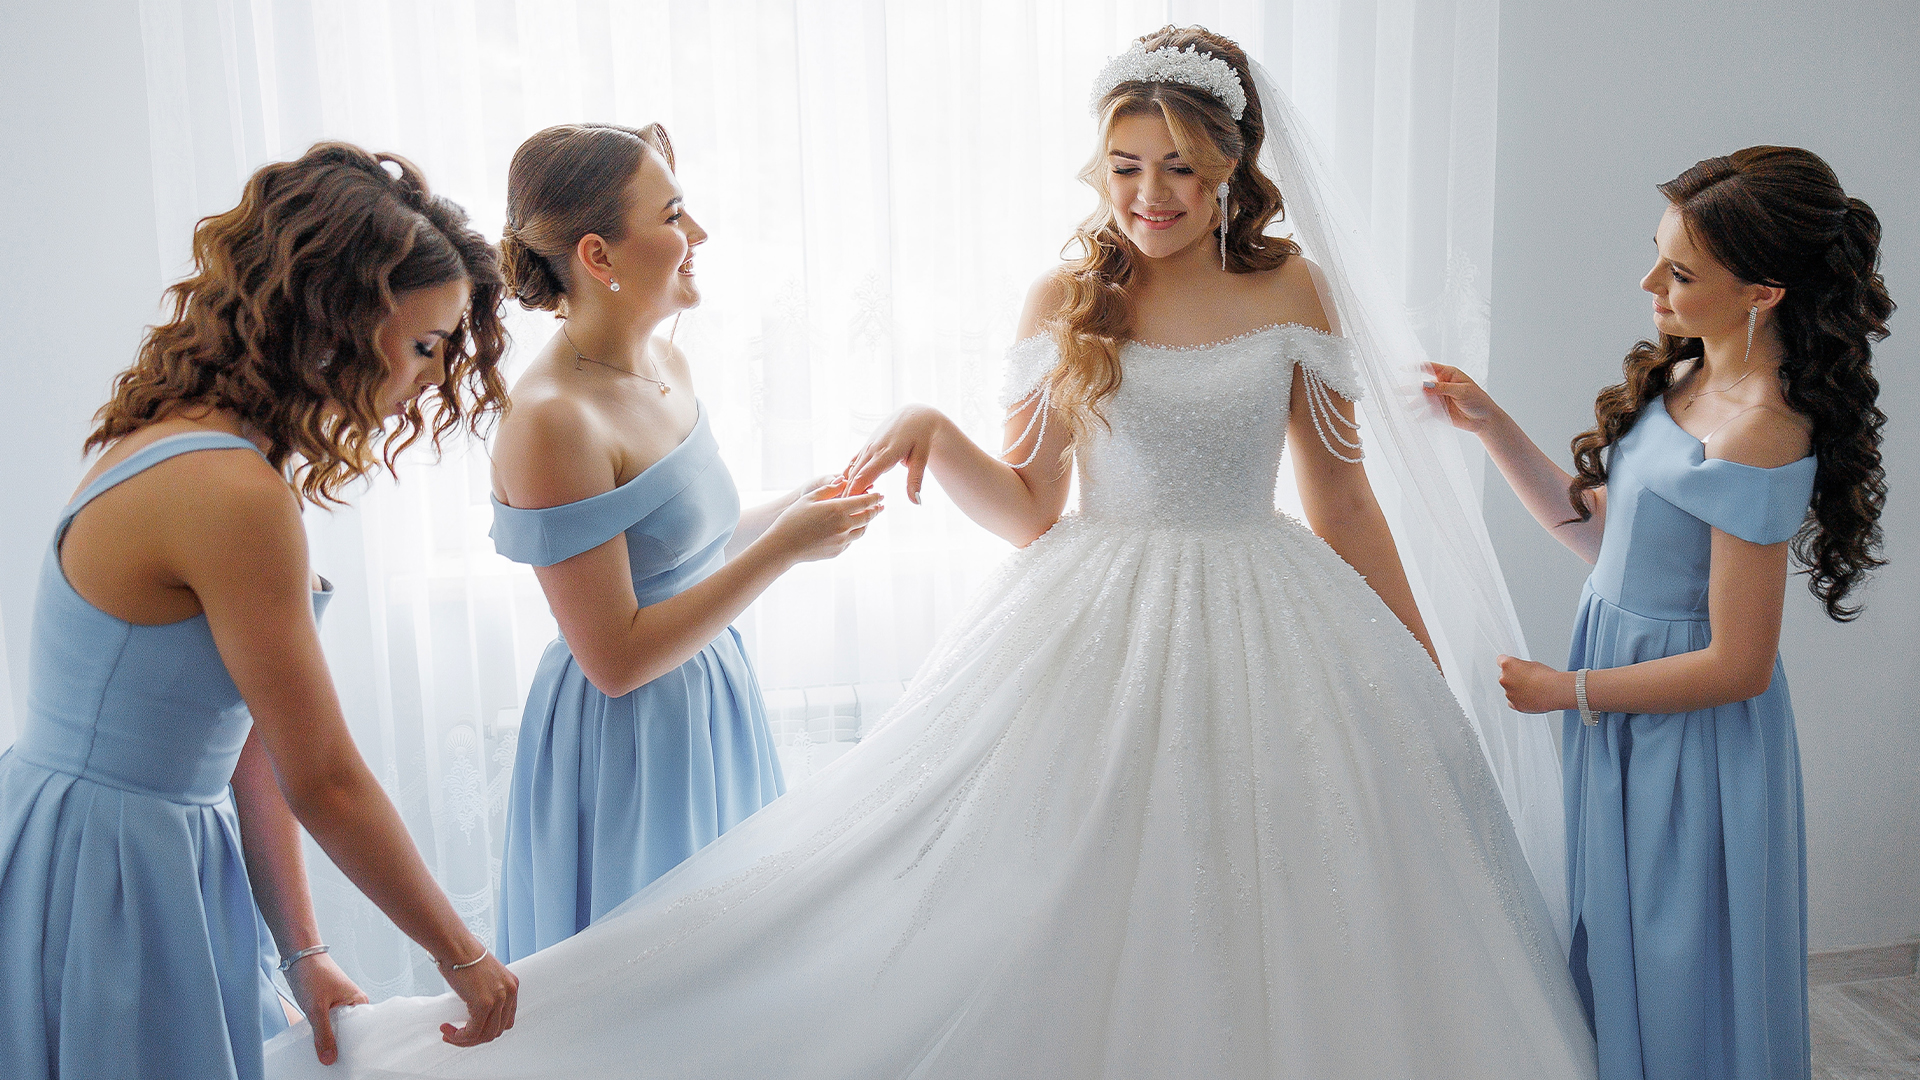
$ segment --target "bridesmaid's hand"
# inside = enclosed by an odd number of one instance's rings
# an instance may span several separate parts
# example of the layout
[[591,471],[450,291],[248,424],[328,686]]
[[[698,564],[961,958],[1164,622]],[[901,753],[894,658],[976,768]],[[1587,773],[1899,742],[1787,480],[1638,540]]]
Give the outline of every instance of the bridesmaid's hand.
[[884,508],[882,496],[872,491],[851,495],[841,495],[847,486],[842,478],[827,478],[822,485],[800,497],[779,514],[763,538],[777,544],[795,563],[836,557],[862,535],[869,524]]
[[1450,422],[1458,428],[1479,435],[1497,419],[1501,411],[1485,390],[1458,368],[1436,363],[1429,363],[1429,378],[1422,385],[1429,399],[1442,404]]
[[468,1007],[469,1023],[457,1028],[450,1023],[440,1025],[443,1040],[456,1046],[470,1047],[491,1041],[514,1025],[517,1006],[518,978],[489,951],[477,964],[455,971],[443,964],[438,969],[450,986]]
[[1506,692],[1510,706],[1521,713],[1544,713],[1575,708],[1574,675],[1539,663],[1502,655],[1497,658],[1501,669],[1500,684]]
[[284,973],[297,1005],[311,1026],[317,1058],[322,1065],[332,1065],[337,1058],[337,1046],[331,1022],[331,1010],[338,1007],[369,1003],[369,999],[328,954],[318,954],[298,960]]

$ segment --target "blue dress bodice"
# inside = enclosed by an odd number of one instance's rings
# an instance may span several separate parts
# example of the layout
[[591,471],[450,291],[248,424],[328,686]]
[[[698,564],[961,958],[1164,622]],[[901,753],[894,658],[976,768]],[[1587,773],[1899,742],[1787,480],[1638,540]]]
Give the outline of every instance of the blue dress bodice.
[[741,504],[702,405],[692,431],[677,447],[627,483],[597,496],[559,506],[537,509],[513,508],[494,498],[494,523],[490,533],[500,553],[516,561],[541,566],[551,565],[593,548],[624,532],[636,597],[642,607],[666,600],[705,578],[725,563],[725,548],[738,522]]
[[1758,545],[1790,540],[1805,518],[1817,460],[1810,456],[1779,468],[1765,469],[1705,456],[1705,446],[1671,419],[1658,395],[1645,408],[1640,419],[1613,448],[1609,467],[1603,544],[1590,578],[1596,594],[1618,607],[1658,620],[1706,620],[1711,529],[1715,528]]

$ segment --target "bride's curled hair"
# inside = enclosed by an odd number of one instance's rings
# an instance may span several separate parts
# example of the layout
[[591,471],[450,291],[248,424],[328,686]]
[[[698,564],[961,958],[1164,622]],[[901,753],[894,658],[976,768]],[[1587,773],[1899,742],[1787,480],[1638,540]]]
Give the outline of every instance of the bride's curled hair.
[[1266,127],[1246,54],[1235,42],[1201,28],[1168,26],[1137,39],[1146,50],[1191,48],[1226,62],[1238,76],[1248,98],[1241,119],[1234,120],[1226,104],[1203,89],[1170,81],[1131,81],[1119,83],[1098,102],[1098,138],[1093,156],[1079,176],[1100,195],[1100,207],[1078,227],[1068,246],[1071,253],[1057,274],[1062,300],[1047,322],[1062,360],[1049,378],[1050,402],[1079,440],[1092,422],[1103,422],[1100,404],[1118,390],[1121,380],[1119,350],[1132,329],[1126,294],[1140,256],[1120,228],[1106,194],[1107,138],[1117,120],[1142,114],[1163,119],[1184,161],[1211,189],[1224,180],[1229,184],[1230,220],[1226,222],[1226,269],[1237,274],[1275,269],[1300,250],[1291,240],[1265,235],[1268,224],[1284,215],[1281,192],[1257,165]]
[[[119,375],[84,447],[89,451],[186,408],[229,408],[270,442],[265,456],[311,502],[338,502],[341,487],[383,463],[391,471],[396,454],[425,434],[437,450],[441,438],[464,422],[475,434],[505,406],[506,388],[497,368],[507,340],[498,314],[503,290],[495,253],[457,204],[431,193],[419,171],[403,158],[333,141],[315,145],[297,160],[263,166],[246,181],[239,206],[199,221],[192,242],[194,271],[167,290],[172,316],[148,332],[131,367]],[[390,373],[375,340],[401,293],[464,279],[471,285],[469,309],[445,344],[445,375],[428,409],[411,400],[390,428],[378,395]]]
[[[1833,619],[1847,622],[1859,612],[1846,598],[1882,560],[1879,519],[1887,492],[1879,447],[1885,416],[1876,404],[1879,386],[1871,367],[1871,345],[1887,336],[1887,321],[1894,308],[1878,269],[1881,227],[1868,204],[1845,194],[1831,168],[1813,152],[1791,147],[1757,146],[1700,162],[1658,188],[1678,211],[1690,238],[1740,279],[1786,290],[1773,315],[1783,350],[1778,376],[1787,405],[1811,422],[1816,478],[1808,517],[1792,541],[1792,553],[1809,578],[1808,587]],[[1607,482],[1607,449],[1631,428],[1648,402],[1672,386],[1677,365],[1703,356],[1701,340],[1663,335],[1659,341],[1637,342],[1624,361],[1625,382],[1603,390],[1596,400],[1596,426],[1572,440],[1577,473],[1568,492],[1578,521],[1591,518],[1585,494]]]

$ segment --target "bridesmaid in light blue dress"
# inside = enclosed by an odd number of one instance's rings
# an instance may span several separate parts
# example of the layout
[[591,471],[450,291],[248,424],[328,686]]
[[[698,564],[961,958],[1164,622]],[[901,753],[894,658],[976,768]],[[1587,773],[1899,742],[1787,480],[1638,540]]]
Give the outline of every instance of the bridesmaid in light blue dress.
[[1871,345],[1884,336],[1892,306],[1878,272],[1879,221],[1866,203],[1846,197],[1823,160],[1799,148],[1755,147],[1703,161],[1660,188],[1671,202],[1657,232],[1658,260],[1642,285],[1651,294],[1660,342],[1640,342],[1626,359],[1626,382],[1599,396],[1597,428],[1574,439],[1577,476],[1562,472],[1462,373],[1438,367],[1432,388],[1460,427],[1476,432],[1538,521],[1593,565],[1575,627],[1568,672],[1506,658],[1502,680],[1516,709],[1563,710],[1573,974],[1595,1032],[1604,1080],[1809,1077],[1804,824],[1799,757],[1788,685],[1777,649],[1790,554],[1807,568],[1810,590],[1836,621],[1858,613],[1846,598],[1880,562],[1878,518],[1885,494]]
[[[43,564],[33,622],[26,715],[17,741],[0,760],[0,1074],[11,1080],[76,1077],[214,1080],[263,1076],[262,1040],[287,1025],[267,973],[276,962],[310,1021],[321,1062],[334,1059],[329,1009],[366,1000],[320,942],[301,861],[301,825],[384,910],[435,958],[470,1009],[469,1024],[443,1036],[463,1046],[487,1041],[512,1024],[517,981],[458,920],[351,741],[322,657],[314,622],[327,594],[310,592],[300,498],[323,501],[374,466],[381,429],[403,437],[498,410],[499,273],[491,250],[454,205],[431,197],[410,164],[343,144],[319,144],[298,161],[265,166],[249,180],[240,206],[202,221],[195,236],[196,273],[173,288],[174,318],[150,332],[86,444],[104,451],[59,520]],[[415,403],[425,390],[437,390],[437,408]],[[334,306],[315,317],[312,297]]]
[[684,356],[654,330],[697,302],[692,251],[707,236],[685,209],[665,131],[594,124],[550,127],[525,142],[512,160],[502,254],[510,290],[528,308],[563,312],[566,322],[514,386],[512,408],[494,448],[494,540],[501,555],[533,565],[562,633],[543,655],[525,708],[510,791],[497,951],[511,961],[566,939],[782,793],[783,783],[753,669],[730,622],[779,575],[800,561],[832,557],[853,540],[881,507],[877,494],[840,496],[824,484],[743,513]]

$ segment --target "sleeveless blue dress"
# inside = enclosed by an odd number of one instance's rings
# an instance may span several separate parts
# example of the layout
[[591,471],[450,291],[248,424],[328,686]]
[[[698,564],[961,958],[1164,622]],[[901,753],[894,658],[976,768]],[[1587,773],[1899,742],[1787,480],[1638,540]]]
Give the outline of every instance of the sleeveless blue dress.
[[[1565,714],[1563,741],[1574,977],[1596,1032],[1602,1080],[1784,1080],[1811,1074],[1807,1000],[1804,817],[1797,741],[1785,672],[1776,657],[1770,689],[1753,699],[1685,714],[1603,714],[1596,726],[1583,726],[1576,711]],[[1711,527],[1756,544],[1783,543],[1796,533],[1808,510],[1817,462],[1811,457],[1770,470],[1705,457],[1703,444],[1678,426],[1657,396],[1613,449],[1609,469],[1604,537],[1574,629],[1569,668],[1611,668],[1700,649],[1709,643],[1708,586]]]
[[[80,1077],[209,1080],[262,1077],[262,1041],[287,1026],[269,977],[278,956],[251,894],[229,782],[252,721],[216,649],[205,614],[165,625],[133,625],[98,610],[71,588],[60,565],[60,544],[75,514],[101,493],[164,460],[199,450],[255,449],[246,439],[219,433],[194,433],[159,439],[103,473],[64,510],[43,563],[32,625],[27,714],[17,740],[0,758],[0,1009],[0,1073],[10,1080]],[[331,593],[315,593],[316,616]]]
[[[622,697],[610,698],[590,685],[562,637],[549,644],[534,677],[520,729],[511,781],[496,953],[509,963],[573,935],[782,793],[784,786],[755,673],[732,627],[679,667]],[[737,524],[741,505],[702,406],[693,429],[680,445],[639,475],[612,491],[570,504],[535,510],[511,508],[495,500],[491,535],[502,556],[537,566],[552,565],[625,534],[635,593],[641,608],[664,601],[706,578],[726,561],[724,549]]]

